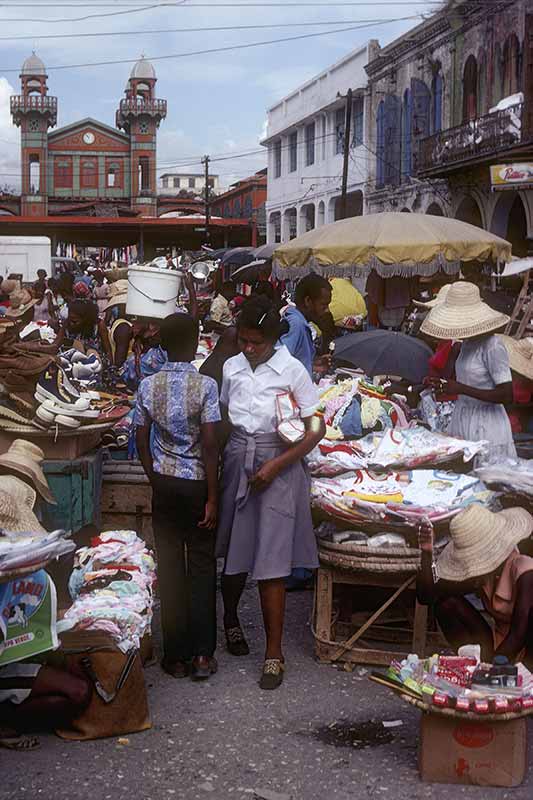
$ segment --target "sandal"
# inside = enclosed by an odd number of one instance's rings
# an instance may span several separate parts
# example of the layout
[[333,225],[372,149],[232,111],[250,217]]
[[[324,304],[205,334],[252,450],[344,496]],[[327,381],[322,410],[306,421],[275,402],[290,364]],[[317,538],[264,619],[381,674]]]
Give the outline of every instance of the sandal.
[[40,746],[40,742],[38,738],[31,736],[16,736],[12,737],[0,737],[0,748],[19,751],[26,751],[38,749]]
[[239,626],[230,628],[226,628],[225,631],[227,647],[228,652],[235,656],[247,656],[250,652],[249,647],[241,627]]
[[285,665],[283,661],[279,659],[266,659],[264,663],[262,675],[259,684],[260,688],[264,690],[275,690],[282,684],[284,675]]

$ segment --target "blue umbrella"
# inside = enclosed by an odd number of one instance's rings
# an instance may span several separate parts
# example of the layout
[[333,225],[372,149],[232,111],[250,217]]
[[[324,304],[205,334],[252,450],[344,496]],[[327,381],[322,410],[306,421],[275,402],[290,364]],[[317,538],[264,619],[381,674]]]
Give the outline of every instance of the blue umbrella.
[[372,377],[376,375],[397,375],[413,383],[421,383],[429,372],[429,360],[433,354],[431,348],[423,341],[415,337],[394,331],[380,330],[373,330],[361,332],[355,332],[339,338],[335,340],[335,359],[347,362],[358,368],[363,369],[367,375]]

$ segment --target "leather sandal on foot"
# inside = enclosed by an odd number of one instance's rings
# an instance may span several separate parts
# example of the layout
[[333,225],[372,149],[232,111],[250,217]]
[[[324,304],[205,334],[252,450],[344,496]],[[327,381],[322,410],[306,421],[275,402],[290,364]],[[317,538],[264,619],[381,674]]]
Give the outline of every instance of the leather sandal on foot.
[[239,626],[230,628],[226,628],[225,631],[227,645],[227,649],[229,653],[235,656],[244,656],[249,655],[250,652],[249,647],[241,627]]
[[170,661],[163,659],[161,663],[161,667],[166,673],[175,678],[183,678],[187,677],[190,673],[190,669],[189,665],[185,662],[181,661]]
[[264,663],[262,675],[259,684],[260,688],[264,690],[275,690],[282,684],[284,675],[285,666],[284,662],[279,659],[266,659]]

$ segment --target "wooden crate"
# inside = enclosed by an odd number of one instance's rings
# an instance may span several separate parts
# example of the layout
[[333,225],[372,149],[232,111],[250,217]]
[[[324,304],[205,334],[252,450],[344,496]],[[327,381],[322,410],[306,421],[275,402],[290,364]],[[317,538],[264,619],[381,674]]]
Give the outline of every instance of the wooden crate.
[[[428,608],[417,602],[415,592],[416,573],[395,574],[345,570],[322,564],[318,571],[315,592],[315,652],[319,661],[326,663],[344,662],[360,664],[388,665],[393,659],[403,658],[409,651],[423,656],[428,655],[443,643],[440,635],[428,631]],[[361,624],[361,615],[352,618],[352,623],[336,621],[334,605],[334,587],[377,587],[390,590],[389,596],[374,612],[367,612],[365,621]],[[386,618],[387,611],[399,597],[405,597],[412,609],[412,624],[407,623],[403,628],[388,628],[381,624]],[[407,647],[401,650],[400,645],[402,639],[407,639]],[[380,647],[373,641],[370,646],[369,639],[379,640]]]
[[152,499],[152,490],[144,471],[139,461],[114,461],[104,464],[102,496],[102,530],[115,530],[124,529],[135,530],[150,548],[154,547],[151,513]]

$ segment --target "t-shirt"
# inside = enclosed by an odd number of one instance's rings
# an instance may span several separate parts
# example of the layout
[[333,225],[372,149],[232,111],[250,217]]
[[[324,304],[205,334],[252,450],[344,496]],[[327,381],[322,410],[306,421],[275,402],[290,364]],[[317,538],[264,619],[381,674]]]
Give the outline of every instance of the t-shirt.
[[289,324],[289,331],[280,337],[280,343],[286,347],[291,355],[303,364],[308,373],[312,378],[315,349],[311,327],[304,315],[295,307],[290,307],[286,312],[284,316],[285,321]]
[[233,317],[231,312],[229,303],[223,295],[219,294],[212,300],[210,312],[211,321],[218,324],[228,326],[233,325]]

